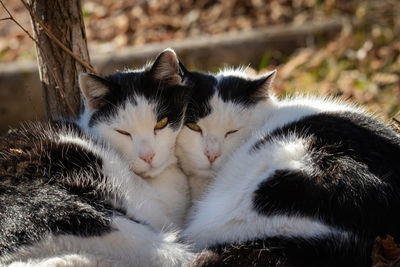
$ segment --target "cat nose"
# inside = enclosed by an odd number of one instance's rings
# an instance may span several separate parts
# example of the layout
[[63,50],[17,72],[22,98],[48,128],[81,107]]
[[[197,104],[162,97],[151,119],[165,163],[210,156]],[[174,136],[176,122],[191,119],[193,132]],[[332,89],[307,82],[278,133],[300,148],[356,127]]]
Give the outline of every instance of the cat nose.
[[140,158],[144,161],[149,164],[151,164],[152,161],[155,155],[155,153],[154,152],[150,152],[143,155],[140,155]]
[[221,155],[219,152],[215,152],[209,151],[208,150],[205,152],[205,156],[206,155],[208,159],[211,164]]

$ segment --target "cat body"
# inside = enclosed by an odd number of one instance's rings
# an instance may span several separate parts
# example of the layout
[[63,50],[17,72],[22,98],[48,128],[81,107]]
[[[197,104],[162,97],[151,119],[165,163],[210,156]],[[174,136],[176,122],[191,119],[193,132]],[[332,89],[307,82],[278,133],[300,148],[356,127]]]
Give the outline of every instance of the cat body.
[[[219,156],[222,163],[213,170],[216,174],[195,204],[187,227],[183,234],[190,240],[194,241],[199,251],[206,248],[216,251],[221,257],[213,266],[220,264],[257,264],[265,266],[275,266],[281,264],[293,264],[297,266],[367,266],[371,263],[369,257],[375,236],[389,234],[398,239],[400,235],[399,229],[400,217],[396,212],[400,206],[400,138],[394,131],[360,109],[338,101],[306,97],[297,97],[281,101],[266,93],[274,75],[269,74],[256,78],[249,78],[240,73],[222,73],[213,88],[214,92],[209,96],[197,99],[197,105],[211,107],[202,118],[188,108],[188,118],[202,129],[196,138],[201,143],[210,130],[229,126],[243,141],[238,145],[224,138],[222,152]],[[223,80],[233,80],[237,86],[231,85],[229,90],[243,89],[239,97],[224,98]],[[235,116],[246,109],[248,126],[228,124],[229,116]],[[228,103],[236,106],[236,111],[225,114],[218,107],[225,111]],[[255,81],[261,83],[258,89],[247,86]],[[240,131],[245,127],[255,127],[253,131]],[[264,99],[255,100],[264,90]],[[211,104],[215,96],[219,104]],[[252,119],[253,114],[257,114],[256,122]],[[182,151],[190,148],[178,148]],[[213,126],[206,126],[209,121]],[[197,157],[204,157],[199,152]],[[185,145],[178,140],[178,144]]]
[[179,266],[191,259],[192,255],[185,246],[177,242],[177,227],[182,223],[188,201],[186,177],[176,168],[176,159],[174,155],[175,139],[181,127],[188,93],[179,72],[178,61],[174,52],[168,49],[159,55],[155,62],[142,70],[119,73],[104,77],[84,73],[80,77],[80,86],[86,102],[84,112],[78,122],[56,122],[44,124],[37,123],[15,131],[1,139],[0,166],[0,264],[50,264],[65,266]]
[[[0,240],[0,264],[9,264],[19,262],[58,262],[62,261],[65,265],[80,261],[83,266],[95,266],[100,262],[109,263],[99,266],[122,266],[126,265],[153,266],[173,266],[187,260],[190,255],[181,244],[173,243],[173,234],[162,233],[157,229],[170,225],[170,219],[165,213],[162,199],[158,197],[154,189],[140,177],[132,173],[125,162],[116,152],[104,145],[96,143],[72,124],[62,122],[50,124],[36,124],[13,132],[1,140],[0,219],[1,223]],[[64,258],[71,254],[77,254],[75,258]],[[82,254],[92,257],[86,261]]]

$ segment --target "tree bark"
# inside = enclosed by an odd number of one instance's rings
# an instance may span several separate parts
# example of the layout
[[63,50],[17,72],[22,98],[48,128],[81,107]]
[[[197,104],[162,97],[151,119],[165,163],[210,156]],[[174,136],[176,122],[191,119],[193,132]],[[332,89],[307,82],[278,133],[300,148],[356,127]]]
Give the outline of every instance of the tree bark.
[[50,38],[39,24],[38,19],[42,22],[42,26],[46,28],[66,47],[75,55],[88,63],[90,62],[81,7],[80,0],[31,0],[31,9],[36,16],[31,15],[31,21],[34,34],[41,47],[36,46],[37,57],[41,83],[42,84],[46,115],[48,119],[53,119],[77,117],[81,106],[81,96],[78,83],[78,74],[88,70],[68,54],[54,40],[54,38]]

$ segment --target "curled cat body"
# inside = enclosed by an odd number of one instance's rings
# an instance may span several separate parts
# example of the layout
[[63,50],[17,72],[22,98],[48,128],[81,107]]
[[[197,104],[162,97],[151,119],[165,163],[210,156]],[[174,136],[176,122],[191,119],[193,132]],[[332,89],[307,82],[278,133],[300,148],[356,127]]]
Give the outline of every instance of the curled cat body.
[[[0,265],[23,266],[179,266],[193,258],[187,246],[178,242],[176,229],[183,217],[187,195],[184,176],[168,170],[176,161],[174,154],[174,141],[182,123],[187,91],[180,76],[177,58],[173,50],[167,50],[160,54],[153,64],[142,70],[114,74],[103,78],[87,74],[80,76],[80,85],[87,102],[86,111],[90,110],[90,117],[83,116],[79,123],[65,121],[45,123],[31,123],[0,138]],[[166,170],[173,176],[167,178],[176,188],[168,188],[168,181],[165,190],[175,190],[180,192],[162,192],[151,181]],[[86,117],[88,125],[82,122]]]
[[228,266],[238,264],[264,266],[288,265],[301,266],[369,266],[372,245],[376,237],[390,235],[400,241],[400,216],[397,211],[400,207],[400,139],[398,134],[379,120],[354,105],[337,100],[312,97],[296,97],[279,100],[268,91],[276,72],[272,72],[256,77],[249,77],[241,71],[224,70],[215,75],[184,71],[187,78],[198,85],[188,106],[185,120],[186,126],[178,137],[178,156],[183,168],[191,177],[190,187],[201,185],[197,190],[197,199],[194,203],[187,226],[182,235],[195,243],[197,250],[210,249],[220,257],[213,257],[205,266]]

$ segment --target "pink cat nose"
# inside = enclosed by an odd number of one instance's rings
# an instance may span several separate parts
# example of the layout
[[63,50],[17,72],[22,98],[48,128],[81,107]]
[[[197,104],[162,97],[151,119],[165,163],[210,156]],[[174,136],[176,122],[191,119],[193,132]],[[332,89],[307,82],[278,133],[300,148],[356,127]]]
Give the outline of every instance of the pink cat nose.
[[153,152],[149,152],[151,153],[147,153],[143,155],[140,155],[140,158],[144,161],[149,164],[151,164],[152,161],[155,155],[155,153]]
[[208,159],[211,164],[221,155],[219,152],[214,152],[206,151],[205,154],[206,155]]

